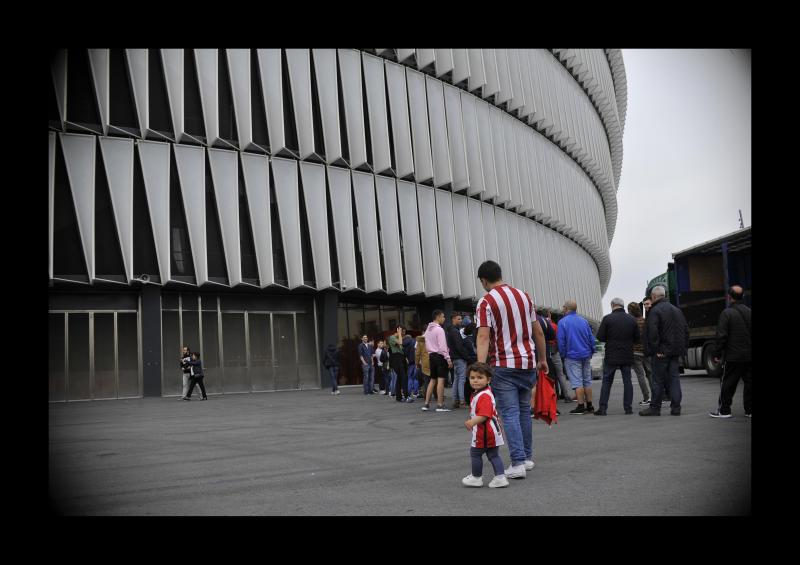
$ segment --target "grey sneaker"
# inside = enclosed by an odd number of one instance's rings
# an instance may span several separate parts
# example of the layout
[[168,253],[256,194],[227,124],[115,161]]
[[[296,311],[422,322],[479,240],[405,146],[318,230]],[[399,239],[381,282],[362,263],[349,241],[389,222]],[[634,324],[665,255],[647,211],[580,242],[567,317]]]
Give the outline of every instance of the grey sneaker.
[[426,404],[423,405],[421,409],[423,411],[428,411],[430,407],[430,405],[426,403]]
[[730,418],[733,416],[730,413],[726,414],[721,413],[718,411],[714,412],[709,412],[709,416],[713,418]]
[[534,468],[535,464],[533,460],[525,460],[524,462],[524,466],[526,471],[530,471]]
[[443,405],[439,406],[437,406],[436,411],[437,412],[447,412],[451,411],[450,409]]

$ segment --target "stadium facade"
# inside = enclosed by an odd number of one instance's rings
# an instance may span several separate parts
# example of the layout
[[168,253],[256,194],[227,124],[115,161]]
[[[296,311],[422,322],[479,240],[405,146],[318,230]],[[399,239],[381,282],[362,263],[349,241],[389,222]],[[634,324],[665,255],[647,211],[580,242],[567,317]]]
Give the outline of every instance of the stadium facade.
[[184,343],[202,352],[210,394],[318,388],[327,384],[319,363],[326,343],[342,345],[344,383],[361,382],[354,346],[362,333],[378,336],[402,322],[414,333],[423,329],[433,308],[471,312],[483,292],[476,278],[478,264],[489,258],[501,263],[506,281],[529,292],[537,305],[559,310],[565,299],[576,299],[581,313],[595,324],[602,318],[601,300],[611,276],[609,248],[615,228],[626,108],[625,70],[619,49],[65,49],[51,52],[49,114],[49,400],[56,401],[179,395],[182,387],[177,352]]

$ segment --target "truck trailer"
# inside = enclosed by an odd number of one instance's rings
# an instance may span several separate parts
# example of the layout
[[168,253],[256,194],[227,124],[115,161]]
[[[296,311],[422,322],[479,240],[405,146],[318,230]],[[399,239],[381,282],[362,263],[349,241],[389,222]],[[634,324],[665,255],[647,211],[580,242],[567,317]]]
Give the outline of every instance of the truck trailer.
[[714,354],[713,344],[719,315],[729,304],[727,293],[730,286],[738,284],[744,289],[744,303],[751,307],[751,227],[747,227],[681,251],[672,254],[673,262],[668,263],[667,272],[651,280],[646,288],[646,296],[650,295],[651,287],[661,284],[667,288],[669,301],[681,309],[689,325],[689,349],[681,361],[684,368],[693,369],[705,369],[710,376],[720,376],[723,368],[713,360]]

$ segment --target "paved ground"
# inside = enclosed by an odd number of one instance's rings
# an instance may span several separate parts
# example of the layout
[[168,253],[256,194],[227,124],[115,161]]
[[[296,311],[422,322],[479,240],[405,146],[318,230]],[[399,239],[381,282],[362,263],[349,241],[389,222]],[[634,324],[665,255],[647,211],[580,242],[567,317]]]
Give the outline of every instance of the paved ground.
[[[683,377],[683,416],[672,417],[666,408],[658,418],[622,414],[622,382],[614,383],[608,417],[567,415],[574,404],[558,403],[563,415],[553,428],[534,421],[534,457],[537,468],[505,489],[467,489],[459,480],[470,472],[465,410],[446,413],[420,412],[421,403],[401,404],[382,396],[363,396],[360,387],[346,388],[335,398],[327,391],[310,391],[213,396],[206,402],[160,398],[51,404],[49,408],[49,475],[51,503],[56,512],[71,515],[606,515],[749,515],[751,502],[751,419],[743,417],[740,389],[734,400],[734,419],[710,419],[706,413],[717,405],[718,380],[696,372]],[[484,476],[487,484],[493,473],[485,461]],[[635,402],[642,399],[634,378]],[[599,398],[600,382],[594,381],[595,399]],[[501,448],[504,462],[508,462],[507,448]]]

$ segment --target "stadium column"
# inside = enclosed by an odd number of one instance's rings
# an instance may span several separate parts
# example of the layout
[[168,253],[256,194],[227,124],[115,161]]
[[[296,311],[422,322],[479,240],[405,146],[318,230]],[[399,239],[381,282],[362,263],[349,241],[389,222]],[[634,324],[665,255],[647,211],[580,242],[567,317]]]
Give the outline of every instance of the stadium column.
[[161,338],[161,302],[160,297],[161,287],[153,284],[146,284],[142,286],[141,301],[142,368],[143,392],[144,397],[158,397],[162,395],[161,375],[162,371],[161,362],[162,349]]
[[[315,296],[318,318],[318,324],[319,346],[320,350],[319,359],[322,360],[325,358],[325,350],[329,344],[339,345],[338,326],[338,291],[334,289],[328,289],[320,292]],[[329,378],[325,369],[321,363],[320,368],[320,385],[323,389],[328,382]]]

